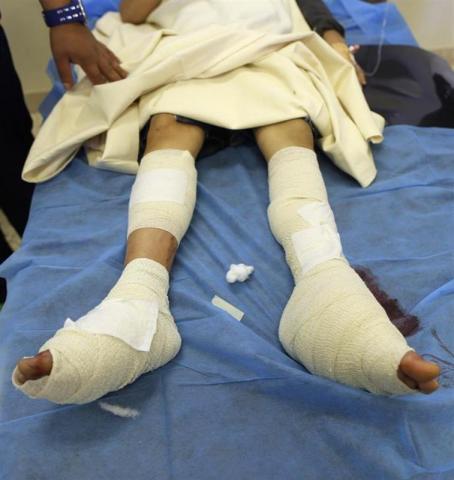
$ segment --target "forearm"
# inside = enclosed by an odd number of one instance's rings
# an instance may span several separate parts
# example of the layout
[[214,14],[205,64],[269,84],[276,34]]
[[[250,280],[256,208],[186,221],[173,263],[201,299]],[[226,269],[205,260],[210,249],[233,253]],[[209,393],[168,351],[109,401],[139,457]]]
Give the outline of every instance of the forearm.
[[143,23],[152,11],[158,7],[162,0],[122,0],[120,7],[120,14],[123,21],[128,23],[139,24]]
[[334,30],[327,30],[321,35],[327,43],[348,62],[350,62],[354,67],[359,81],[362,86],[367,84],[365,73],[355,60],[354,55],[355,51],[360,47],[356,45],[350,48],[347,44],[344,37],[338,31]]
[[346,44],[345,39],[337,30],[330,29],[323,32],[322,36],[326,42],[332,45],[337,43]]

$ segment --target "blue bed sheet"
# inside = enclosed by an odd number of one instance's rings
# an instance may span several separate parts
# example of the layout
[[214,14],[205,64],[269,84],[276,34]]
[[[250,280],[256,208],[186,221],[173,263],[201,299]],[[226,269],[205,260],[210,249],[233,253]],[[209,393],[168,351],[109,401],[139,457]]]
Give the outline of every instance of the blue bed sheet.
[[[67,480],[137,479],[202,480],[260,479],[269,480],[356,479],[385,480],[415,479],[425,480],[454,479],[454,423],[451,416],[454,406],[453,252],[452,235],[454,228],[454,136],[452,130],[398,126],[386,128],[384,144],[374,147],[379,175],[374,185],[364,190],[320,155],[321,166],[343,242],[345,254],[353,264],[371,268],[385,290],[420,320],[420,330],[408,339],[411,346],[429,358],[437,357],[443,370],[440,389],[432,395],[379,397],[313,375],[286,355],[276,337],[280,315],[292,289],[292,280],[281,249],[272,236],[265,217],[268,199],[265,163],[254,144],[242,145],[199,160],[198,202],[192,224],[182,243],[172,274],[170,301],[183,341],[183,348],[174,361],[155,372],[142,376],[132,385],[104,397],[106,402],[138,410],[138,418],[120,418],[102,410],[97,402],[82,406],[59,406],[43,400],[31,400],[13,389],[9,378],[18,357],[31,354],[69,318],[77,318],[98,304],[119,276],[124,256],[128,197],[134,177],[88,168],[81,153],[62,174],[36,188],[30,218],[21,249],[0,267],[0,275],[7,277],[9,294],[0,318],[0,480],[19,480],[57,478]],[[229,285],[223,277],[230,264],[242,262],[256,266],[252,279],[244,284]],[[210,303],[217,294],[246,313],[241,323]]]
[[[79,158],[54,180],[38,186],[22,248],[3,266],[0,273],[8,278],[9,297],[1,317],[0,330],[1,345],[0,479],[49,478],[50,473],[64,471],[64,480],[116,478],[157,479],[301,479],[322,478],[363,479],[454,478],[453,427],[454,390],[449,368],[444,365],[443,387],[430,396],[379,397],[312,375],[286,355],[278,342],[277,331],[280,314],[293,286],[281,249],[270,234],[266,218],[267,188],[265,164],[255,146],[245,145],[199,160],[198,202],[193,222],[177,256],[170,294],[172,309],[184,341],[182,350],[173,362],[118,392],[106,396],[111,403],[136,409],[141,413],[136,419],[123,419],[101,410],[96,402],[85,406],[57,406],[45,401],[32,401],[13,389],[8,379],[17,358],[32,354],[69,317],[76,318],[97,304],[120,275],[124,250],[128,196],[133,177],[92,169]],[[454,350],[453,309],[453,168],[454,137],[450,130],[389,127],[384,144],[375,148],[380,177],[365,191],[322,159],[322,167],[347,256],[352,263],[370,267],[389,294],[400,299],[404,308],[419,317],[422,329],[408,340],[417,351],[453,362],[444,347]],[[244,284],[228,285],[223,277],[230,263],[244,262],[257,267],[252,279]],[[246,313],[241,323],[209,303],[216,293]]]
[[388,44],[417,46],[417,42],[409,27],[405,22],[396,5],[386,2],[378,4],[371,4],[361,0],[322,0],[330,9],[333,14],[345,28],[347,42],[351,44]]

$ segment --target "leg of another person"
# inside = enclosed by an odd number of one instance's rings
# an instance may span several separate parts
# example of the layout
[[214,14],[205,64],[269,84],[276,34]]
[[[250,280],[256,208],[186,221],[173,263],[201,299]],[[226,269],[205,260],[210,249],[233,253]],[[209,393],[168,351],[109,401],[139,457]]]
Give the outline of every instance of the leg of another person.
[[[21,180],[21,172],[33,140],[32,131],[32,121],[26,106],[19,78],[15,70],[4,29],[0,26],[0,143],[2,150],[2,172],[0,176],[0,207],[8,221],[18,234],[22,237],[27,221],[34,186]],[[0,231],[0,263],[4,261],[13,251]],[[0,303],[6,299],[6,281],[0,277]]]
[[[124,271],[117,283],[99,306],[73,324],[66,325],[41,347],[39,356],[20,360],[13,374],[13,384],[32,398],[44,398],[59,403],[86,403],[97,399],[109,392],[117,390],[132,382],[141,375],[168,363],[179,352],[181,340],[169,308],[167,295],[169,283],[169,274],[177,248],[189,225],[195,207],[197,175],[194,162],[204,142],[204,131],[198,126],[177,123],[174,115],[160,114],[152,118],[148,135],[147,146],[131,194],[129,207],[128,240]],[[142,345],[148,337],[150,343]]]
[[396,327],[392,324],[381,306],[343,256],[335,222],[313,147],[313,137],[309,125],[301,118],[259,128],[254,131],[257,143],[268,163],[270,199],[268,215],[273,234],[285,250],[286,258],[295,280],[295,288],[281,318],[279,329],[280,340],[288,354],[301,363],[312,373],[378,394],[401,394],[416,392],[431,393],[439,387],[436,378],[441,372],[435,363],[425,361],[408,344]]

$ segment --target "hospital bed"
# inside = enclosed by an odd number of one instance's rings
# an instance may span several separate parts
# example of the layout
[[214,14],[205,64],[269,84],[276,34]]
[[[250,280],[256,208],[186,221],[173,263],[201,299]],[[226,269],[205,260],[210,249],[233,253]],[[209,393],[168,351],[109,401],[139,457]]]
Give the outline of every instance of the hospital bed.
[[[0,267],[0,274],[8,280],[8,297],[0,318],[0,480],[56,479],[69,480],[134,479],[210,480],[413,479],[417,480],[454,479],[454,282],[453,278],[454,186],[454,130],[400,125],[385,128],[385,143],[373,147],[379,174],[375,182],[365,190],[333,166],[321,152],[319,158],[347,258],[354,265],[369,269],[387,294],[398,299],[403,309],[418,318],[419,325],[407,342],[428,360],[437,361],[442,369],[439,389],[431,395],[376,396],[311,374],[283,351],[277,336],[279,318],[294,285],[282,251],[269,230],[266,213],[268,198],[266,168],[260,153],[251,142],[199,159],[198,201],[193,221],[178,253],[172,276],[170,303],[184,343],[181,351],[171,363],[97,402],[85,405],[56,405],[44,400],[31,400],[11,386],[10,375],[18,358],[33,354],[68,318],[77,319],[98,304],[120,275],[125,249],[128,198],[134,177],[88,167],[82,152],[58,177],[37,186],[22,247]],[[395,7],[388,7],[387,29],[381,30],[386,5],[370,5],[358,0],[331,0],[326,2],[347,29],[349,43],[417,44]],[[256,267],[250,281],[240,284],[228,284],[224,277],[230,263],[245,263]],[[93,21],[119,2],[111,0],[84,0]],[[245,313],[240,321],[211,303],[215,294]],[[51,65],[55,86],[41,108],[46,115],[63,91]]]

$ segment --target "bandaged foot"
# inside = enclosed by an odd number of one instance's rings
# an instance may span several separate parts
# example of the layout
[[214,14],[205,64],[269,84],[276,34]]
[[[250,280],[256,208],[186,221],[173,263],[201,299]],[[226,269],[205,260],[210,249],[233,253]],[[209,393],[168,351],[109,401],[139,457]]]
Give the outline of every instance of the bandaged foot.
[[[279,338],[284,348],[290,356],[301,363],[312,373],[377,394],[402,394],[415,393],[417,386],[427,393],[436,389],[435,378],[439,373],[439,367],[432,363],[423,361],[408,344],[397,328],[391,323],[384,310],[344,257],[333,214],[329,205],[326,191],[314,151],[299,147],[291,147],[279,151],[269,161],[270,204],[268,212],[272,232],[285,250],[287,261],[292,271],[296,285],[282,316],[279,328]],[[408,362],[412,365],[409,371]]]
[[141,375],[156,369],[165,364],[175,357],[181,347],[181,339],[169,309],[167,296],[168,286],[168,272],[163,266],[149,259],[137,259],[128,264],[118,282],[106,298],[99,306],[77,321],[67,320],[64,327],[60,330],[38,350],[42,352],[49,351],[52,358],[52,368],[49,375],[36,380],[29,380],[21,385],[21,372],[16,366],[12,378],[13,384],[31,398],[44,398],[54,402],[64,404],[68,403],[81,404],[93,401],[112,391],[116,391],[133,382]]

